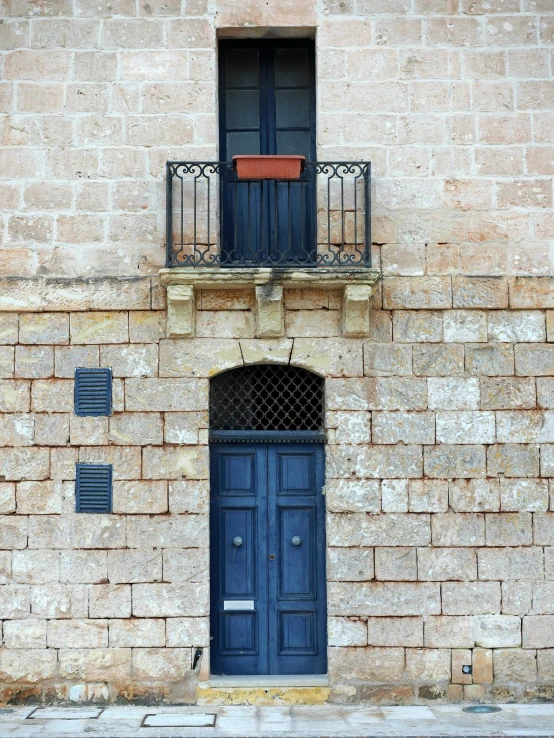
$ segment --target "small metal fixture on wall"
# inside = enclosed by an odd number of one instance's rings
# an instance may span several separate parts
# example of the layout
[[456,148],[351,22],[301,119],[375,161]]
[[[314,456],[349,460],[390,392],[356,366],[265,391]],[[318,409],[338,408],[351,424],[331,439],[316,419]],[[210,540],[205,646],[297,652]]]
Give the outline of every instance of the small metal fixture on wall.
[[110,513],[112,509],[112,464],[81,464],[77,463],[76,468],[76,512],[85,513]]
[[112,407],[112,370],[108,368],[76,368],[74,383],[74,407],[75,415],[82,417],[98,417],[111,415]]

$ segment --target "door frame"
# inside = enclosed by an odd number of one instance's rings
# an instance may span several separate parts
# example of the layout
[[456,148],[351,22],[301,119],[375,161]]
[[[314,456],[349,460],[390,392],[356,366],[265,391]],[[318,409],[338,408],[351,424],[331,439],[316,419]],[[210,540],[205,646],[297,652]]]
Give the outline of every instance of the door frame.
[[[322,597],[324,625],[324,641],[323,645],[325,666],[325,674],[295,675],[295,678],[302,678],[312,679],[326,675],[328,668],[328,645],[327,555],[326,516],[327,511],[324,491],[326,464],[325,460],[326,456],[325,431],[210,431],[210,482],[209,486],[210,498],[210,601],[209,623],[210,627],[210,643],[213,643],[213,628],[215,613],[213,605],[214,595],[214,585],[217,580],[218,562],[214,556],[213,527],[212,484],[213,480],[212,469],[212,456],[211,447],[215,444],[227,443],[233,445],[252,443],[288,444],[292,443],[321,444],[323,453],[322,476],[322,488],[320,493],[323,498],[322,530],[315,530],[316,539],[321,535],[323,539],[321,547],[323,560],[321,564],[323,568],[323,592]],[[239,677],[246,680],[250,679],[254,680],[269,677],[276,681],[281,678],[290,679],[289,675],[256,675]],[[216,679],[222,678],[218,675],[212,676]]]

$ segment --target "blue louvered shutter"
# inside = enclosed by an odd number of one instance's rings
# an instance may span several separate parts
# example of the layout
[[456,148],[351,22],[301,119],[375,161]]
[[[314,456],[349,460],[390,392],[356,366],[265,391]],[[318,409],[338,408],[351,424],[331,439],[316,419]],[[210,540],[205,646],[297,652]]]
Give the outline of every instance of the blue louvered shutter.
[[76,511],[83,513],[109,513],[112,509],[112,464],[76,464]]
[[110,416],[112,407],[112,372],[110,368],[76,368],[75,373],[75,394],[74,398],[75,416]]

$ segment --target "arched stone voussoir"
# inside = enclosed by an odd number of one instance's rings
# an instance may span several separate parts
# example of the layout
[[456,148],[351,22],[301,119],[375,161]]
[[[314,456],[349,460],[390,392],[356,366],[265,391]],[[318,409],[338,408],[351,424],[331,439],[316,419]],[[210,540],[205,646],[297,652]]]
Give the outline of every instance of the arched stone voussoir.
[[332,377],[363,377],[363,345],[361,340],[338,338],[296,338],[294,344],[290,364],[307,369],[325,378]]
[[200,377],[209,378],[220,373],[244,364],[240,346],[238,340],[234,339],[214,338],[190,338],[188,339],[169,339],[160,341],[159,372],[161,377]]
[[283,338],[278,339],[244,339],[240,341],[240,347],[245,365],[252,364],[286,364],[290,363],[293,345],[293,339]]

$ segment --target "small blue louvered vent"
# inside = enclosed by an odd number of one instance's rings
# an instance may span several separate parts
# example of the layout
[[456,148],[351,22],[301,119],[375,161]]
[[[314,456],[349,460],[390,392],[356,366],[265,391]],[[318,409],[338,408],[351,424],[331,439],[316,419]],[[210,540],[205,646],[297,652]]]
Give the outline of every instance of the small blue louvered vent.
[[83,513],[110,513],[112,508],[112,465],[104,464],[76,464],[76,511]]
[[112,371],[108,368],[76,368],[75,373],[75,394],[74,401],[76,416],[107,416],[111,415],[112,397]]

